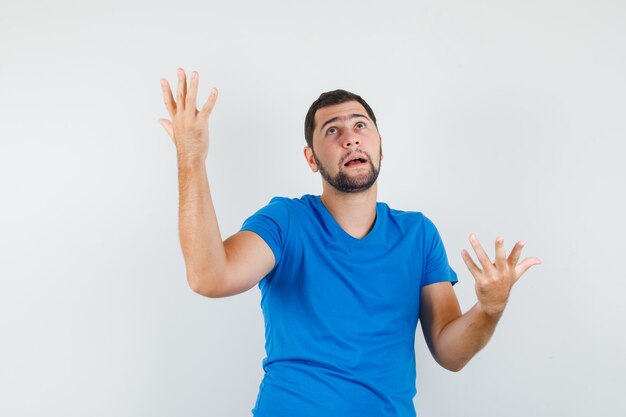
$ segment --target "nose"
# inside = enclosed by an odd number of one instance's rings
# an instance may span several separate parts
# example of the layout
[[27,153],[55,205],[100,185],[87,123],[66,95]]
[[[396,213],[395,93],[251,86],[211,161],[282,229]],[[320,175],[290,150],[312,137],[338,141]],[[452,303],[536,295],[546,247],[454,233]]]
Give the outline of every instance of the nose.
[[350,148],[358,146],[360,143],[359,139],[353,136],[351,132],[345,135],[343,139],[343,143],[342,143],[345,148]]

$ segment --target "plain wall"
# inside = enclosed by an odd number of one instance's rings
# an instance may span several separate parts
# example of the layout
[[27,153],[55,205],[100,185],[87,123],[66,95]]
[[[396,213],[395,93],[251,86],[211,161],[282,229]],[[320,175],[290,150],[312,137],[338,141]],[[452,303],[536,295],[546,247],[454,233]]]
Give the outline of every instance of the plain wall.
[[236,233],[244,219],[277,195],[293,197],[321,192],[321,179],[310,172],[303,158],[303,118],[311,102],[322,92],[341,87],[363,95],[377,114],[385,155],[379,181],[379,199],[398,209],[421,211],[435,221],[460,281],[455,287],[464,312],[475,303],[474,282],[459,254],[474,231],[492,255],[495,237],[504,236],[508,251],[517,239],[528,242],[522,256],[539,256],[544,264],[531,269],[514,287],[509,304],[490,344],[460,373],[450,373],[433,362],[418,326],[416,340],[418,394],[415,399],[418,416],[623,416],[626,378],[624,322],[624,210],[626,115],[626,3],[622,1],[316,1],[206,1],[4,1],[0,11],[0,192],[0,416],[248,416],[254,404],[263,372],[264,334],[258,287],[231,298],[207,299],[192,292],[187,284],[177,228],[178,193],[175,148],[157,120],[167,116],[159,82],[163,76],[175,84],[176,67],[200,71],[200,105],[214,85],[221,92],[210,121],[209,179],[223,237]]

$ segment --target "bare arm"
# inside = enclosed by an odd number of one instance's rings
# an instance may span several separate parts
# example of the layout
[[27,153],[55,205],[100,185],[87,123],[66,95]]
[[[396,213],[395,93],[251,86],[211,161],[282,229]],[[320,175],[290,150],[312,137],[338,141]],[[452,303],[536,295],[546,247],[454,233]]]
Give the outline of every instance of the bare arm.
[[501,314],[496,316],[488,316],[476,305],[463,315],[451,284],[448,281],[425,286],[422,291],[420,319],[427,344],[434,358],[442,367],[455,372],[463,368],[475,354],[485,346],[491,337]]
[[465,250],[462,255],[469,269],[476,281],[476,290],[478,301],[469,311],[462,315],[458,301],[450,283],[445,282],[428,285],[422,291],[420,319],[427,344],[433,356],[441,366],[452,371],[458,371],[464,367],[475,354],[485,346],[493,334],[506,305],[512,286],[528,268],[541,262],[538,258],[528,258],[517,264],[523,246],[523,242],[518,242],[507,260],[502,239],[496,239],[496,263],[492,264],[476,238],[472,235],[470,240],[484,269],[479,269]]
[[196,110],[196,99],[198,87],[198,74],[193,71],[188,94],[185,73],[179,68],[177,98],[175,102],[167,80],[161,80],[165,104],[172,120],[161,119],[160,122],[176,146],[177,152],[179,188],[179,236],[185,262],[188,283],[195,292],[210,297],[220,297],[232,295],[245,291],[252,287],[270,271],[274,264],[274,256],[268,245],[257,235],[251,232],[239,232],[223,242],[219,229],[210,191],[206,170],[205,162],[208,155],[208,120],[217,98],[217,90],[213,89],[201,110]]

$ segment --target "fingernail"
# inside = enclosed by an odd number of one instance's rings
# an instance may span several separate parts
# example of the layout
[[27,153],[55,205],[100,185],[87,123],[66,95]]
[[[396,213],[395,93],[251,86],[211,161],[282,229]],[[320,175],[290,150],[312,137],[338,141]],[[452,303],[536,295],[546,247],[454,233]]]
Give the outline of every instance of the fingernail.
[[197,73],[198,72],[194,71],[192,73],[192,79],[196,79],[197,77]]

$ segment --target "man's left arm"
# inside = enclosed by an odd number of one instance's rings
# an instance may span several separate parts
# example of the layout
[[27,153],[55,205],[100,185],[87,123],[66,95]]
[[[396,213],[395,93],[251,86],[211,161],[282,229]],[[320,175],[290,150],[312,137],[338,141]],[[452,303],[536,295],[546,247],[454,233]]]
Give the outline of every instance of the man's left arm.
[[478,302],[463,315],[455,293],[450,282],[440,282],[422,287],[420,319],[427,344],[436,361],[445,368],[456,372],[463,368],[475,354],[486,345],[493,333],[507,303],[512,286],[530,267],[541,263],[540,258],[530,257],[518,264],[524,242],[518,242],[507,259],[502,238],[496,239],[496,262],[492,263],[475,236],[471,234],[470,242],[483,269],[476,265],[467,251],[463,250],[462,256],[475,281],[475,286]]

